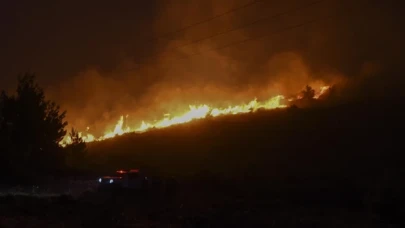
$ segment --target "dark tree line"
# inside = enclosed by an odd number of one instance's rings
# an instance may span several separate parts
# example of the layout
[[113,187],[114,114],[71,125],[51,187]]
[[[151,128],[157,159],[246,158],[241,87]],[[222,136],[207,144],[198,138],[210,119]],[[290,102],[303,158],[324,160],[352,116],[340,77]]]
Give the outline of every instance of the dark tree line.
[[[46,99],[43,89],[36,83],[34,74],[26,74],[18,78],[18,83],[15,94],[8,94],[4,91],[1,92],[0,99],[0,143],[1,173],[0,175],[13,178],[26,178],[31,179],[35,177],[47,175],[51,176],[61,172],[66,169],[66,161],[69,154],[67,148],[62,148],[59,144],[67,132],[64,128],[69,124],[65,121],[66,111],[61,111],[59,106],[56,103]],[[69,147],[69,151],[74,150],[84,152],[85,148],[84,142],[76,139],[75,144]],[[72,133],[76,134],[74,130]]]

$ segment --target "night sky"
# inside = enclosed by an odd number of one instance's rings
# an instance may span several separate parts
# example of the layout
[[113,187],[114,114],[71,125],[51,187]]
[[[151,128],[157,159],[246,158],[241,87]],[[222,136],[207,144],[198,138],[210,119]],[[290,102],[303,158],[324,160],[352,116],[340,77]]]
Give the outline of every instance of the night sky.
[[[288,92],[295,91],[309,82],[320,79],[331,83],[337,76],[354,82],[364,94],[385,94],[389,91],[395,91],[402,86],[404,38],[401,1],[382,1],[374,0],[344,1],[330,0],[296,11],[290,10],[313,2],[308,0],[268,1],[251,5],[236,12],[179,32],[163,36],[160,40],[155,38],[246,4],[251,0],[191,1],[168,0],[126,1],[52,1],[4,0],[0,9],[0,88],[8,89],[14,86],[18,73],[35,72],[50,97],[58,101],[68,112],[69,120],[77,125],[93,124],[100,120],[114,119],[123,112],[142,114],[160,108],[173,107],[173,102],[203,102],[220,96],[224,99],[239,97],[234,94],[262,94],[266,91]],[[270,15],[275,15],[289,10],[292,13],[205,40],[199,44],[176,48]],[[211,50],[252,37],[258,37],[266,33],[273,35],[218,50]],[[315,19],[319,21],[294,29],[286,28]],[[154,55],[166,50],[172,50],[162,55]],[[196,52],[202,53],[195,56],[189,55]],[[362,90],[360,85],[367,85]],[[275,83],[278,89],[272,88]]]
[[58,3],[54,1],[30,1],[3,1],[1,9],[1,64],[2,74],[9,77],[25,71],[35,71],[39,76],[56,83],[61,77],[71,77],[89,66],[97,66],[106,69],[114,68],[123,58],[136,50],[136,43],[139,38],[140,31],[146,35],[153,35],[153,19],[156,9],[155,1],[122,1],[114,3],[110,1],[62,1]]

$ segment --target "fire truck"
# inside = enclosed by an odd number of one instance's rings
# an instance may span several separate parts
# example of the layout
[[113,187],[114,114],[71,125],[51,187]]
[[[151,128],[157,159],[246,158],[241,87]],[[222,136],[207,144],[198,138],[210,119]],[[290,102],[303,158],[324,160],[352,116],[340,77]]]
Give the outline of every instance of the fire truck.
[[98,180],[99,186],[98,185],[99,190],[106,189],[146,189],[148,186],[148,177],[144,175],[143,174],[139,169],[129,169],[125,170],[123,169],[119,169],[121,170],[117,170],[114,174],[100,177],[99,178]]

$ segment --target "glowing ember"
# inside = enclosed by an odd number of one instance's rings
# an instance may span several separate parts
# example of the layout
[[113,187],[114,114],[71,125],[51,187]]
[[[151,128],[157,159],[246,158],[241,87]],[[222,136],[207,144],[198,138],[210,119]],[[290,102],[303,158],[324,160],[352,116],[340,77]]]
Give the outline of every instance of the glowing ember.
[[[165,128],[174,125],[181,124],[208,117],[208,116],[215,117],[223,115],[231,115],[245,113],[255,112],[260,109],[268,110],[288,107],[281,102],[285,99],[283,95],[279,95],[262,102],[259,101],[255,98],[248,103],[224,108],[215,108],[208,105],[204,104],[198,106],[190,105],[188,110],[182,114],[173,116],[169,113],[164,114],[164,118],[154,123],[149,123],[142,120],[139,127],[132,128],[124,125],[124,116],[121,116],[113,130],[107,132],[102,136],[98,138],[91,134],[84,134],[80,132],[79,134],[85,142],[99,141],[132,132],[144,132],[154,128]],[[328,86],[324,86],[315,94],[314,99],[318,99],[323,94],[331,87]],[[73,142],[68,134],[61,142],[60,145],[65,146]],[[296,100],[292,98],[287,100],[290,102]],[[87,127],[87,131],[89,131],[89,127]],[[296,98],[300,100],[300,97]]]

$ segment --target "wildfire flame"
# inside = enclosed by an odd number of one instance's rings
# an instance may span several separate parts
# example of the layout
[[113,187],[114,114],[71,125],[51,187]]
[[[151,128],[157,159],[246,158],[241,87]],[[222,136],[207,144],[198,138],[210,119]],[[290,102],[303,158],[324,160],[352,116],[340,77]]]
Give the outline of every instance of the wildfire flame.
[[[245,104],[231,106],[224,108],[217,108],[204,104],[196,106],[197,105],[189,105],[189,109],[182,114],[171,117],[171,113],[164,114],[164,118],[153,123],[142,121],[139,127],[132,128],[124,126],[124,116],[121,116],[113,130],[105,132],[103,136],[97,138],[93,135],[89,133],[84,134],[79,131],[79,136],[86,142],[100,141],[122,135],[126,133],[136,132],[141,133],[154,128],[163,128],[179,124],[183,124],[194,120],[201,119],[211,116],[214,117],[225,115],[233,115],[237,114],[255,112],[260,109],[268,110],[287,107],[287,105],[283,104],[285,97],[281,95],[277,95],[265,101],[259,102],[256,98]],[[322,86],[319,91],[315,93],[314,99],[318,99],[323,94],[331,87],[327,86]],[[73,143],[71,138],[68,134],[59,144],[64,147],[67,145]],[[299,94],[296,99],[291,98],[286,101],[292,102],[290,101],[303,98]],[[129,118],[127,114],[125,118]],[[87,127],[87,131],[89,131],[89,127]]]
[[330,89],[330,86],[323,86],[321,87],[319,92],[315,94],[314,99],[319,99],[320,96],[324,94],[324,93]]

